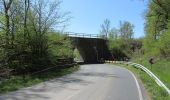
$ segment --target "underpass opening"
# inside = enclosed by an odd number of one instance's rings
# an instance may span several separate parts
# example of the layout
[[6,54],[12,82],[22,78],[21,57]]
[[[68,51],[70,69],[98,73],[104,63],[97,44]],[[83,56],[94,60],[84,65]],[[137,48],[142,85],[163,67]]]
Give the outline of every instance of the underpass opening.
[[107,40],[106,39],[98,38],[90,38],[74,37],[70,37],[70,38],[72,42],[73,47],[74,45],[74,51],[78,53],[80,55],[76,55],[80,57],[79,58],[78,60],[75,56],[75,60],[84,61],[84,63],[94,63],[92,64],[99,63],[103,63],[105,59],[106,60],[109,60],[111,57],[111,55],[108,49],[107,42]]

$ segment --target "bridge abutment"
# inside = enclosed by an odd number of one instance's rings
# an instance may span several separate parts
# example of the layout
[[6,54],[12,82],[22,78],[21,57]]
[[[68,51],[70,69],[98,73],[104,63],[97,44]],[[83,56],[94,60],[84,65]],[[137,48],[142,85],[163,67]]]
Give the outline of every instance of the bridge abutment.
[[78,50],[84,61],[84,63],[99,63],[105,60],[109,60],[111,57],[111,55],[108,49],[107,42],[107,40],[100,38],[90,38],[74,37],[70,37],[71,41],[72,41],[72,45]]

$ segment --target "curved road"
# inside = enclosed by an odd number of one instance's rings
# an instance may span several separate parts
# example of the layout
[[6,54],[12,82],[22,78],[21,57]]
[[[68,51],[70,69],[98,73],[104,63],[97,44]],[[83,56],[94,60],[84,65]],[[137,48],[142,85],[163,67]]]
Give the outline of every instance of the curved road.
[[135,77],[134,76],[131,72],[126,69],[119,67],[107,64],[95,64],[91,65],[81,65],[81,66],[80,70],[72,74],[59,78],[53,79],[53,80],[41,83],[32,87],[25,88],[20,90],[3,95],[0,96],[0,100],[142,100],[141,92],[138,84]]

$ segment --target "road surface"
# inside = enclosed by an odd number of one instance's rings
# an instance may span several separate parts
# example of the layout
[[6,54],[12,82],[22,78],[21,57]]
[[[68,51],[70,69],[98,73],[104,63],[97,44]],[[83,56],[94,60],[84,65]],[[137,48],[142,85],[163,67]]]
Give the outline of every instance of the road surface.
[[81,66],[80,70],[72,74],[59,78],[54,79],[49,81],[38,84],[34,86],[18,90],[18,91],[8,93],[0,96],[0,100],[142,100],[142,95],[137,81],[133,74],[129,71],[127,69],[107,64],[94,64],[90,65],[81,65]]

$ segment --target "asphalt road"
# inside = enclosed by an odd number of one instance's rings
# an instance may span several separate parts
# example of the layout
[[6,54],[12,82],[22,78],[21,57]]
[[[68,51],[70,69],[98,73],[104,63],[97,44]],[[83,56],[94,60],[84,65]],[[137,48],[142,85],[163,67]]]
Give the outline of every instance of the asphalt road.
[[105,64],[94,64],[92,65],[82,65],[79,71],[76,72],[72,74],[59,78],[54,79],[46,82],[41,83],[31,87],[26,88],[13,92],[8,93],[0,96],[0,100],[142,100],[142,96],[138,83],[136,79],[132,73],[126,69],[111,65]]

